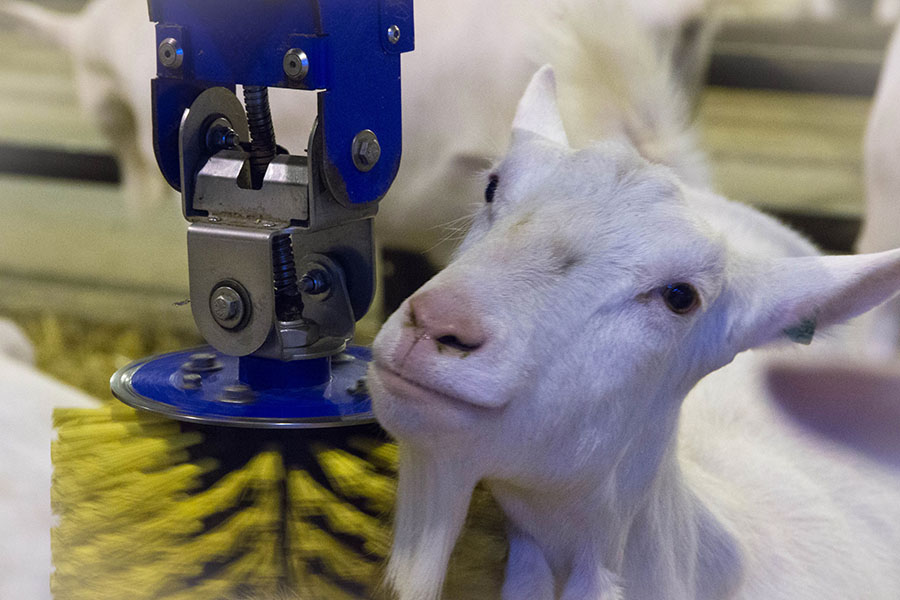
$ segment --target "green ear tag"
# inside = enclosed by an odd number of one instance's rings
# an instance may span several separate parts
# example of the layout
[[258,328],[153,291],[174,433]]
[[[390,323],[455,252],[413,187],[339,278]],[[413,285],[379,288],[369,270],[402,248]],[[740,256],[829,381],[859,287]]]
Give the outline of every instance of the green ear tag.
[[799,325],[783,330],[784,334],[793,342],[805,345],[809,345],[813,339],[816,327],[816,322],[815,318],[810,318],[802,321]]

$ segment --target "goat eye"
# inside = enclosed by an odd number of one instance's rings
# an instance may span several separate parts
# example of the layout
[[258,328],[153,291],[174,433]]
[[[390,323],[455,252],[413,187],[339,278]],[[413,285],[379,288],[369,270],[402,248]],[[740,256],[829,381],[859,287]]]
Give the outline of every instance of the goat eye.
[[499,176],[495,174],[491,174],[489,178],[489,182],[485,190],[485,200],[488,204],[493,202],[497,187],[499,183]]
[[680,281],[679,283],[671,284],[662,289],[662,296],[666,304],[671,311],[677,314],[685,314],[693,310],[699,304],[699,296],[696,290],[692,285]]

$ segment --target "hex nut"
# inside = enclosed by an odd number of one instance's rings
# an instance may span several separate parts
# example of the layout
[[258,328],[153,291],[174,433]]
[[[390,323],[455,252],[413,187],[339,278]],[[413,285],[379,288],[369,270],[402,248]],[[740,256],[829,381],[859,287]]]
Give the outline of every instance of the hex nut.
[[220,150],[235,148],[240,142],[240,138],[233,128],[230,122],[224,116],[217,119],[208,127],[206,135],[206,144],[207,150],[214,153]]
[[184,373],[182,376],[182,389],[199,389],[202,385],[202,376],[198,373]]
[[318,325],[310,321],[301,321],[288,324],[282,324],[279,330],[283,348],[303,348],[311,345],[319,339]]
[[313,268],[301,277],[298,283],[301,290],[306,293],[315,295],[324,293],[330,290],[331,284],[329,274],[324,269],[318,268]]
[[222,394],[219,399],[223,402],[241,404],[253,402],[255,399],[255,395],[250,387],[244,384],[235,384],[224,387]]
[[223,294],[219,294],[213,299],[212,310],[218,320],[226,320],[231,319],[237,314],[239,306],[237,301]]
[[210,353],[196,353],[191,356],[189,360],[182,365],[182,370],[187,373],[203,373],[217,371],[222,369],[222,365],[218,360],[216,354]]

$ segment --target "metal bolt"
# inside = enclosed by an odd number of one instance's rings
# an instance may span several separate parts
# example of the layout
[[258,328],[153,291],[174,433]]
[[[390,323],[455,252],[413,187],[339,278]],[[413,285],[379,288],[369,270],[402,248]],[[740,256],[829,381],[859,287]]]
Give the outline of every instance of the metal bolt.
[[354,138],[352,144],[352,155],[354,164],[359,171],[366,172],[372,169],[379,160],[381,155],[381,149],[377,137],[373,131],[367,129],[358,133]]
[[359,396],[368,395],[368,390],[367,381],[365,377],[364,377],[357,380],[354,386],[347,388],[346,392],[353,396]]
[[224,118],[219,118],[214,121],[207,130],[206,141],[207,149],[212,152],[224,149],[230,149],[235,147],[240,143],[240,139],[228,120]]
[[219,294],[213,301],[212,310],[216,318],[221,321],[227,321],[237,315],[239,306],[238,301],[223,294]]
[[287,51],[283,59],[283,69],[285,73],[290,79],[298,81],[303,80],[309,72],[309,60],[307,54],[301,49],[294,48]]
[[243,403],[251,403],[255,398],[255,396],[251,388],[244,384],[236,384],[224,387],[220,400],[223,402],[244,404]]
[[177,69],[181,67],[183,63],[183,51],[175,38],[170,37],[163,40],[158,47],[158,58],[160,62],[164,67],[172,69]]
[[299,285],[302,291],[308,294],[320,294],[326,292],[330,287],[330,280],[327,273],[321,269],[312,269],[300,278]]
[[229,286],[220,286],[214,290],[210,297],[210,311],[215,321],[222,327],[226,329],[233,329],[237,327],[243,319],[245,312],[244,302],[237,290]]
[[393,25],[388,28],[387,33],[387,39],[391,44],[395,44],[399,42],[400,38],[400,30],[397,25]]
[[206,220],[211,223],[216,223],[221,221],[221,218],[216,216],[211,216]]
[[202,385],[202,376],[197,373],[184,373],[182,376],[182,387],[185,389],[199,389]]
[[200,373],[216,371],[222,368],[221,363],[217,360],[217,356],[212,353],[196,353],[191,356],[188,362],[182,364],[182,370],[188,373]]

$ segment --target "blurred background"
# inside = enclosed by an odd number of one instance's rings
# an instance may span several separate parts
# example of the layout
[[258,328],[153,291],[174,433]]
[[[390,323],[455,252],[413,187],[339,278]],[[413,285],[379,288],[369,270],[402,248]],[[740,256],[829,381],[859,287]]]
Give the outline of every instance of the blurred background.
[[[66,49],[0,20],[0,313],[19,322],[37,344],[39,365],[70,382],[104,395],[107,375],[130,359],[196,341],[189,305],[184,222],[177,199],[149,202],[150,209],[137,209],[127,196],[110,131],[126,132],[137,125],[126,116],[102,127],[86,116],[79,103],[75,67]],[[892,30],[893,5],[870,0],[784,1],[721,0],[717,6],[715,31],[696,99],[696,118],[703,146],[710,156],[716,189],[728,197],[745,201],[784,218],[830,251],[849,251],[858,232],[863,205],[862,140],[884,52]],[[428,275],[427,261],[417,253],[391,252],[385,264],[391,306]],[[35,4],[74,14],[85,6],[85,0],[34,0]],[[86,344],[89,362],[103,378],[86,375],[84,354],[72,350]],[[82,60],[91,62],[90,52],[106,52],[99,38]],[[130,55],[116,57],[127,66]]]

